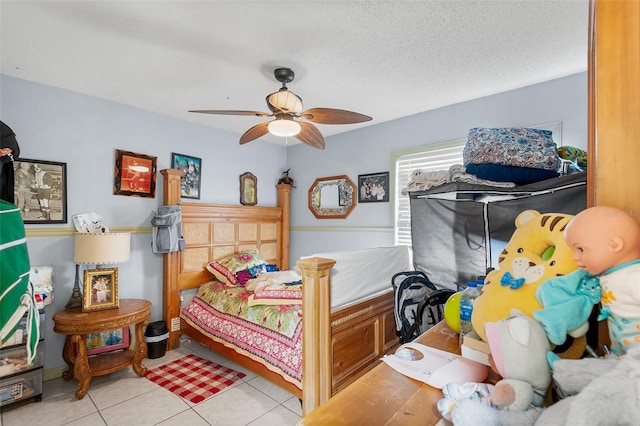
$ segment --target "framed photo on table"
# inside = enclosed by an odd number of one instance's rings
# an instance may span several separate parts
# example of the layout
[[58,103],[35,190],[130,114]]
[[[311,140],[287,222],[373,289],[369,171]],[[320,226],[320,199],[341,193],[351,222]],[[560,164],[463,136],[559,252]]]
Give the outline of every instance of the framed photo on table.
[[379,172],[381,173],[376,173],[361,175],[358,176],[358,202],[362,203],[373,202],[389,202],[389,172]]
[[157,157],[116,149],[114,180],[114,185],[113,194],[118,195],[137,196],[144,197],[155,198]]
[[84,270],[84,277],[83,302],[82,311],[90,311],[119,308],[118,283],[118,268],[105,268],[103,269]]
[[14,172],[14,191],[15,203],[20,210],[22,219],[25,224],[42,224],[67,223],[67,186],[66,163],[20,158],[13,162]]
[[172,168],[183,171],[183,174],[181,178],[181,198],[200,199],[202,160],[199,158],[176,153],[172,153]]

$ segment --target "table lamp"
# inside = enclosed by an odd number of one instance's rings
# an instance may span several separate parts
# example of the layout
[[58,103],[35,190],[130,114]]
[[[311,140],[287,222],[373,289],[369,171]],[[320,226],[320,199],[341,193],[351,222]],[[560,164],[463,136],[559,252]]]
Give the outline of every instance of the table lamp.
[[74,261],[76,265],[76,272],[75,281],[71,297],[64,309],[72,309],[82,306],[82,299],[80,273],[80,264],[89,264],[94,265],[98,268],[105,265],[128,262],[130,258],[130,233],[76,233],[74,240]]

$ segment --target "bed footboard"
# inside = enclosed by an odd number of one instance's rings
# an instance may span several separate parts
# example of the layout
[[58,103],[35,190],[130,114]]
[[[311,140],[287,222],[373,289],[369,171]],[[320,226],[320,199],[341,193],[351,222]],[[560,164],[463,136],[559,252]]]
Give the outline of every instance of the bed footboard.
[[396,331],[394,313],[394,299],[393,290],[348,307],[331,313],[332,342],[332,396],[337,393],[378,364],[383,355],[394,352],[400,344],[399,336]]

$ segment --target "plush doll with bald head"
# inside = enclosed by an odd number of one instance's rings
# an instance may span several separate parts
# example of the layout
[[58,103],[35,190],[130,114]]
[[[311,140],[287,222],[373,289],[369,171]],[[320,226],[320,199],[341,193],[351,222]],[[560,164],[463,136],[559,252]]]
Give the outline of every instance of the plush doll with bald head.
[[600,319],[607,319],[613,352],[617,355],[623,355],[628,347],[640,342],[640,227],[636,221],[629,213],[613,207],[597,206],[585,210],[577,215],[569,224],[565,232],[565,240],[574,253],[574,259],[581,269],[594,276],[598,276],[602,294]]

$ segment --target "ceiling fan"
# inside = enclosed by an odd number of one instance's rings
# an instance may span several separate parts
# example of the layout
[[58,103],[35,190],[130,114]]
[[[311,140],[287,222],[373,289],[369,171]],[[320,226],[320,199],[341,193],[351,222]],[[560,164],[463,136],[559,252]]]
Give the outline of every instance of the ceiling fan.
[[317,124],[351,124],[370,121],[372,117],[347,110],[327,108],[313,108],[303,111],[302,98],[287,89],[286,84],[292,82],[295,74],[290,68],[276,68],[274,72],[275,79],[282,83],[282,88],[266,97],[267,106],[271,112],[250,111],[242,110],[190,110],[189,112],[199,113],[229,115],[241,115],[267,117],[276,117],[272,121],[261,123],[252,127],[243,134],[240,139],[240,144],[244,144],[259,138],[269,133],[279,136],[293,136],[302,142],[319,149],[325,149],[325,141],[317,127],[310,123],[296,120],[301,118]]

